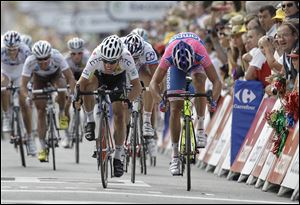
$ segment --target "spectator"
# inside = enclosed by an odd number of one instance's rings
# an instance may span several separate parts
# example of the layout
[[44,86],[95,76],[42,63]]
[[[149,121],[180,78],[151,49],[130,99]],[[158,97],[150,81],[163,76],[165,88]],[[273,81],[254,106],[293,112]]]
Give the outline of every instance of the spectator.
[[276,10],[276,14],[272,19],[276,20],[275,21],[276,27],[277,30],[278,28],[282,23],[285,18],[285,14],[283,10],[281,9],[283,8],[280,8]]
[[276,33],[276,26],[275,21],[273,18],[276,14],[276,10],[273,6],[269,5],[268,5],[260,8],[258,15],[259,21],[262,27],[266,32],[266,35],[274,37]]
[[299,93],[299,46],[295,48],[291,53],[292,54],[288,54],[288,58],[289,56],[292,60],[292,63],[294,67],[297,71],[298,72],[295,82],[294,86],[294,90],[298,91]]
[[282,1],[282,2],[281,6],[283,11],[284,11],[286,18],[286,19],[290,19],[297,18],[299,19],[299,2],[297,1]]

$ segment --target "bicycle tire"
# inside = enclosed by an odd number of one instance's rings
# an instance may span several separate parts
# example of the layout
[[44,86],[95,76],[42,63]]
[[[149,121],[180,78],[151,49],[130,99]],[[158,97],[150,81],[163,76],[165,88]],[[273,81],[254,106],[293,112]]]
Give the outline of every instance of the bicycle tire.
[[139,118],[139,134],[141,147],[140,150],[140,157],[141,169],[141,173],[145,175],[147,174],[147,170],[146,157],[146,145],[147,147],[145,140],[143,136],[142,125],[143,127],[143,122],[142,113],[140,113],[138,114]]
[[98,137],[96,140],[97,157],[98,165],[98,170],[100,167],[100,172],[102,184],[103,188],[107,188],[108,180],[108,158],[106,150],[107,150],[107,146],[109,142],[107,142],[108,126],[107,121],[104,115],[104,112],[101,112],[100,116],[99,133]]
[[[48,140],[50,141],[50,145],[52,150],[52,156],[53,166],[53,170],[56,170],[55,154],[55,147],[54,132],[54,128],[55,124],[54,119],[55,116],[54,113],[50,113],[49,128],[49,136]],[[48,153],[49,155],[49,150]]]
[[[17,111],[15,110],[13,115],[15,114],[14,118],[13,119],[13,125],[15,122],[16,128],[17,128],[16,133],[15,132],[16,131],[12,131],[15,133],[13,134],[16,134],[17,144],[18,144],[20,153],[21,161],[23,167],[26,167],[25,156],[23,144],[22,133],[21,134],[20,119],[20,115],[19,111]],[[14,124],[13,127],[15,128]]]
[[191,163],[190,165],[191,148],[190,131],[190,121],[188,117],[186,117],[185,121],[185,125],[186,133],[185,131],[186,137],[185,135],[186,145],[186,159],[187,173],[186,171],[187,177],[187,191],[190,191],[191,187]]
[[79,134],[80,120],[80,114],[78,110],[76,110],[75,113],[75,124],[74,122],[75,128],[75,161],[78,165],[79,161],[79,146],[80,138]]
[[132,126],[133,131],[130,139],[131,143],[132,156],[131,169],[131,182],[134,183],[135,183],[135,179],[136,163],[136,151],[137,139],[138,129],[137,131],[138,125],[137,127],[138,114],[139,113],[135,112],[133,114],[133,128]]

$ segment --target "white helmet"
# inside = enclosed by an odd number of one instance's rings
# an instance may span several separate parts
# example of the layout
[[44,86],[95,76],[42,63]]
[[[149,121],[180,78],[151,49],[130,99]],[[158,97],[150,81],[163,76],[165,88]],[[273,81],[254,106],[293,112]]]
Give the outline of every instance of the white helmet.
[[101,57],[106,60],[109,61],[118,60],[120,57],[122,53],[122,42],[118,36],[116,35],[113,35],[106,37],[101,43],[99,46],[100,52]]
[[24,34],[22,34],[21,37],[21,41],[26,44],[30,49],[32,45],[32,37],[28,35]]
[[71,39],[70,39],[67,44],[68,45],[68,49],[72,52],[79,52],[83,51],[84,47],[84,40],[80,38],[76,37]]
[[49,57],[51,55],[52,47],[51,49],[51,44],[49,42],[42,40],[41,40],[37,42],[33,45],[32,49],[32,53],[36,56],[36,58],[40,59]]
[[130,52],[133,57],[137,57],[143,53],[145,45],[144,40],[140,35],[133,33],[131,33],[127,35],[124,42],[126,44],[127,48]]
[[148,39],[148,34],[146,30],[142,28],[136,28],[130,32],[133,33],[140,35],[146,42]]
[[13,47],[17,47],[19,46],[21,42],[21,38],[19,33],[16,31],[7,31],[4,35],[3,42],[5,46],[10,48]]

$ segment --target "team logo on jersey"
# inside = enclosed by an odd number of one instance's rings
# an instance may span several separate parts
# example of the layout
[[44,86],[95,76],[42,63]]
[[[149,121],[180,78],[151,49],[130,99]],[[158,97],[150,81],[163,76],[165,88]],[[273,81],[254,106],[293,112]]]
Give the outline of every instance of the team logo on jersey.
[[152,52],[147,52],[146,55],[146,61],[153,61],[155,58],[155,54],[152,50]]

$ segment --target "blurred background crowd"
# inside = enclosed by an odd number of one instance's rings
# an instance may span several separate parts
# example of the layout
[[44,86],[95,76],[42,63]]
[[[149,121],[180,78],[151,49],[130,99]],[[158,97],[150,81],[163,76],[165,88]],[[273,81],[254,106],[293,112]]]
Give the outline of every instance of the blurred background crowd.
[[[8,30],[15,30],[32,37],[32,43],[42,39],[50,42],[53,47],[63,52],[67,51],[67,41],[74,36],[82,37],[86,42],[88,50],[92,50],[100,43],[102,39],[111,34],[122,36],[126,35],[136,28],[143,28],[146,32],[143,38],[152,44],[159,56],[162,55],[170,37],[176,33],[187,31],[193,32],[200,36],[204,41],[213,63],[223,83],[224,89],[230,90],[235,80],[239,79],[250,80],[258,80],[262,82],[268,94],[274,94],[274,79],[279,76],[286,79],[287,90],[297,89],[297,83],[299,64],[299,1],[205,1],[133,2],[91,2],[87,1],[81,2],[69,2],[63,1],[53,2],[49,1],[45,2],[9,2],[1,1],[1,35]],[[212,86],[207,81],[207,87]]]

